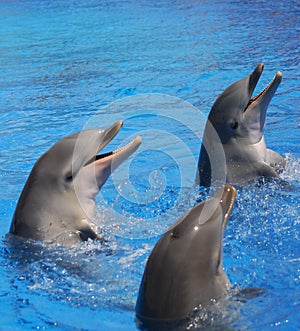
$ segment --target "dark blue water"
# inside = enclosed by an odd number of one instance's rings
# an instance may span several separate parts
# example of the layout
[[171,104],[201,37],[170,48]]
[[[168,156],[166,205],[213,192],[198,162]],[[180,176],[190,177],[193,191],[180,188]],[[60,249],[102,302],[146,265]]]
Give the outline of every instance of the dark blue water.
[[[83,1],[79,3],[68,1],[2,1],[0,5],[0,103],[1,121],[0,142],[1,212],[0,237],[0,330],[135,330],[134,307],[140,280],[148,254],[163,231],[195,202],[198,192],[192,187],[204,121],[214,100],[229,84],[247,75],[261,62],[265,62],[265,69],[257,90],[264,88],[278,70],[283,71],[283,80],[268,109],[265,135],[268,146],[287,157],[287,168],[282,176],[290,185],[274,182],[238,189],[237,203],[226,231],[224,249],[224,267],[235,289],[256,286],[266,289],[262,295],[232,308],[223,319],[229,321],[233,330],[299,330],[300,326],[300,230],[299,191],[300,185],[299,46],[299,1],[293,1],[223,1]],[[124,119],[124,128],[109,148],[117,148],[139,133],[143,139],[143,144],[137,153],[114,173],[99,195],[96,223],[109,240],[107,244],[89,242],[72,249],[22,242],[6,237],[17,200],[27,177],[37,158],[59,139],[85,127],[106,127],[119,119]]]

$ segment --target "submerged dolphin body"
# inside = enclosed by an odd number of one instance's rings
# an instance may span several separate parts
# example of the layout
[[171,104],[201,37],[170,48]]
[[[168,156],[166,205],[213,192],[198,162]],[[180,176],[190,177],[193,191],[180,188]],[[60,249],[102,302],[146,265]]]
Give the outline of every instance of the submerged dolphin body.
[[[247,77],[236,82],[226,89],[216,100],[209,114],[204,133],[198,164],[197,179],[197,183],[203,186],[210,186],[212,181],[225,181],[229,183],[238,185],[260,176],[273,177],[278,177],[278,171],[285,166],[285,159],[275,152],[266,148],[263,132],[264,131],[267,108],[272,98],[282,79],[282,75],[279,71],[268,86],[256,96],[251,97],[261,75],[263,70],[263,64],[259,64],[253,72]],[[224,160],[220,161],[220,152],[215,151],[224,151]]]
[[235,200],[236,191],[231,185],[226,185],[218,191],[214,197],[195,206],[173,224],[157,243],[149,256],[141,283],[136,306],[137,323],[150,330],[154,323],[179,320],[187,316],[196,307],[208,305],[212,299],[219,298],[229,289],[230,283],[223,269],[222,261],[223,247],[223,237],[226,225]]
[[25,238],[69,246],[90,238],[94,239],[102,237],[93,229],[91,222],[95,212],[95,197],[113,170],[117,167],[138,148],[142,140],[138,135],[130,144],[118,150],[100,155],[96,154],[112,140],[119,131],[122,125],[122,121],[118,121],[106,130],[96,129],[84,130],[69,136],[59,141],[38,159],[29,176],[18,201],[11,225],[10,232]]

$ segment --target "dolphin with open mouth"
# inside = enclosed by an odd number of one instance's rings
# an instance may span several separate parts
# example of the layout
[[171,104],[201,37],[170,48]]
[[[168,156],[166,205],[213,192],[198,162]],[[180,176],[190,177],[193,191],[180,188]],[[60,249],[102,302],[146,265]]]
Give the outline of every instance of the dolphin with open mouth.
[[113,171],[138,148],[142,139],[138,136],[126,146],[112,152],[96,155],[116,136],[124,122],[118,121],[105,130],[99,129],[84,130],[66,137],[55,144],[44,154],[36,162],[29,176],[18,201],[11,225],[10,232],[14,234],[25,238],[67,246],[71,246],[87,239],[100,239],[101,237],[96,231],[91,221],[95,214],[95,198],[99,191]]
[[[279,177],[278,173],[285,165],[285,159],[273,150],[267,149],[263,134],[265,125],[267,108],[282,79],[282,72],[277,72],[271,83],[253,98],[252,95],[262,73],[264,65],[260,63],[253,72],[248,76],[236,82],[227,88],[216,100],[209,114],[204,133],[202,143],[198,164],[197,179],[197,183],[203,186],[210,186],[212,181],[225,181],[232,184],[240,185],[250,180],[261,176],[272,177]],[[224,161],[220,162],[220,155],[215,151],[220,150],[224,152]]]

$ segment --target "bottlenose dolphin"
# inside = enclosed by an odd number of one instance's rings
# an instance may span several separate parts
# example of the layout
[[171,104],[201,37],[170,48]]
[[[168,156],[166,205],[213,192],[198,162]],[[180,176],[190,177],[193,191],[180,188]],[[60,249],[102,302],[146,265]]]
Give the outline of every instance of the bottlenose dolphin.
[[126,146],[118,150],[103,154],[97,155],[115,136],[123,125],[122,121],[118,121],[107,129],[93,129],[80,131],[59,141],[40,157],[32,169],[18,201],[11,225],[10,232],[25,238],[68,246],[89,239],[102,238],[94,229],[91,221],[95,213],[95,197],[113,170],[118,166],[137,149],[142,139],[138,136]]
[[220,298],[230,288],[230,283],[223,269],[222,260],[224,231],[235,200],[236,192],[235,188],[230,185],[226,185],[218,191],[214,197],[198,204],[177,220],[157,242],[148,259],[140,286],[136,307],[136,315],[139,326],[148,329],[156,323],[183,319],[196,307],[208,305],[213,299]]
[[[202,143],[198,164],[197,179],[197,183],[203,186],[210,186],[212,181],[225,181],[229,183],[238,185],[260,176],[273,177],[279,177],[278,171],[285,166],[285,159],[275,152],[266,148],[265,140],[263,134],[265,123],[267,108],[272,98],[282,79],[282,73],[278,72],[270,83],[265,89],[255,96],[251,97],[261,75],[263,70],[263,64],[259,64],[253,72],[247,77],[236,82],[227,88],[216,100],[209,114],[204,133]],[[220,161],[220,150],[224,152],[224,161]]]

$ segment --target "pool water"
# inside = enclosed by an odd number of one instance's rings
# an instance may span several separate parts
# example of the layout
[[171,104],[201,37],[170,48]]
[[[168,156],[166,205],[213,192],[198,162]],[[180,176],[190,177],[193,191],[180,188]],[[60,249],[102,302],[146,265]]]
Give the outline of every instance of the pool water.
[[[255,183],[247,187],[239,187],[236,204],[226,230],[224,242],[224,267],[234,288],[259,287],[265,290],[258,296],[233,307],[224,318],[224,326],[213,322],[210,329],[251,330],[300,330],[300,165],[299,18],[299,1],[171,1],[83,1],[79,3],[64,0],[48,1],[29,0],[21,1],[3,1],[0,5],[0,104],[1,120],[0,143],[1,213],[0,236],[0,330],[136,330],[134,308],[140,282],[147,258],[162,233],[199,198],[199,190],[193,186],[200,144],[206,117],[216,97],[233,82],[251,73],[259,62],[266,63],[257,91],[263,89],[279,69],[284,77],[268,109],[265,136],[268,146],[287,158],[287,166],[282,175],[283,181],[275,180]],[[144,140],[139,150],[114,173],[102,189],[97,199],[97,215],[94,221],[108,239],[108,243],[86,242],[72,249],[22,241],[7,235],[18,198],[28,175],[37,158],[59,139],[83,128],[107,127],[120,118],[124,120],[124,127],[107,149],[111,150],[123,145],[139,133]]]

